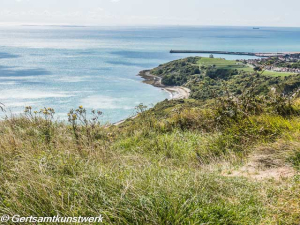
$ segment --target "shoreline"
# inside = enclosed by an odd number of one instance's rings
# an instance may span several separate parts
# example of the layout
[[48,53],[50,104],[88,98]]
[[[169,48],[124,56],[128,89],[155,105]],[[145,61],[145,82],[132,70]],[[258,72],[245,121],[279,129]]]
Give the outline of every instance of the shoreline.
[[190,94],[191,91],[188,88],[180,86],[169,86],[163,85],[161,81],[162,79],[162,78],[151,74],[150,71],[151,70],[142,70],[144,71],[139,71],[141,72],[137,75],[144,79],[143,83],[145,83],[161,89],[169,93],[171,97],[170,100],[177,99],[185,99],[189,98]]
[[[159,77],[151,74],[150,71],[151,70],[144,70],[139,72],[138,76],[142,77],[144,79],[143,82],[144,83],[151,85],[155,87],[160,88],[170,94],[170,99],[168,100],[185,99],[189,98],[190,94],[191,91],[188,88],[180,86],[166,86],[161,83],[162,78]],[[125,119],[112,124],[113,126],[117,126],[123,123],[128,119],[134,119],[137,115],[133,116],[132,116]]]

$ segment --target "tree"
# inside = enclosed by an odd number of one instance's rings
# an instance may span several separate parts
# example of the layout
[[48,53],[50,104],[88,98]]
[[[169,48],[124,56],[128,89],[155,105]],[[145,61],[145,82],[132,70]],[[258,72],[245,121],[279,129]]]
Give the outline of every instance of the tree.
[[254,66],[254,71],[262,71],[262,68],[258,66],[256,66],[255,68]]

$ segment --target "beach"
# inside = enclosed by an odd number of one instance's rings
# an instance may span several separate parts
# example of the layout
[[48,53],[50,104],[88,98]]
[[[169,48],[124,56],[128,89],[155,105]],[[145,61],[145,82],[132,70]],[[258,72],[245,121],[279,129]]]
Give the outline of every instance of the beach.
[[[162,84],[161,79],[160,77],[153,75],[150,72],[150,70],[144,70],[137,74],[145,80],[142,82],[153,86],[162,89],[170,94],[170,99],[172,100],[181,99],[185,99],[189,98],[190,94],[191,91],[188,88],[180,86],[166,86]],[[123,123],[128,119],[133,119],[137,116],[135,115],[112,124],[113,125],[117,126]]]
[[162,89],[170,93],[171,99],[185,99],[189,98],[190,94],[190,89],[180,86],[166,86],[161,82],[162,78],[159,77],[151,74],[150,71],[151,70],[143,70],[137,75],[139,76],[143,78],[144,78],[144,80],[143,82]]

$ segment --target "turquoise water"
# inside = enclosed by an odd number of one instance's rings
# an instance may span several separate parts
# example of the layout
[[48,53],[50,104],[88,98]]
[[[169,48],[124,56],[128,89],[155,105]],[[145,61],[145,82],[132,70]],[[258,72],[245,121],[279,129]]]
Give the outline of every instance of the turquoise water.
[[[8,112],[19,113],[23,111],[24,107],[29,105],[37,109],[45,106],[55,108],[59,119],[65,119],[68,111],[81,105],[89,109],[98,109],[104,112],[103,120],[114,122],[130,116],[134,113],[134,107],[140,103],[151,106],[156,103],[170,97],[169,94],[160,89],[142,83],[142,79],[136,75],[142,70],[152,68],[166,62],[192,55],[184,54],[169,54],[170,49],[188,49],[261,52],[300,51],[300,28],[263,28],[254,31],[251,27],[129,27],[122,28],[92,27],[19,26],[21,27],[0,27],[0,102],[5,104]],[[249,58],[245,56],[220,56],[228,59]]]

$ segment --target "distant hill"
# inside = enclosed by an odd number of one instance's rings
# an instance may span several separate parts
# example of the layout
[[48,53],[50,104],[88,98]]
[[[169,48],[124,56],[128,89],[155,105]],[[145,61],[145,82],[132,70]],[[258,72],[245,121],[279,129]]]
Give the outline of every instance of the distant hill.
[[232,60],[228,60],[217,58],[210,58],[190,57],[174,61],[161,65],[156,68],[151,70],[151,74],[158,76],[162,78],[162,83],[166,85],[185,86],[191,89],[191,98],[203,100],[224,95],[224,89],[225,85],[228,91],[233,94],[240,94],[250,88],[255,94],[266,94],[272,87],[281,92],[288,94],[300,87],[300,74],[283,73],[267,71],[263,72],[256,71],[252,68],[240,62]]

